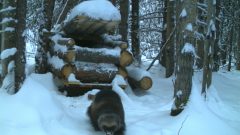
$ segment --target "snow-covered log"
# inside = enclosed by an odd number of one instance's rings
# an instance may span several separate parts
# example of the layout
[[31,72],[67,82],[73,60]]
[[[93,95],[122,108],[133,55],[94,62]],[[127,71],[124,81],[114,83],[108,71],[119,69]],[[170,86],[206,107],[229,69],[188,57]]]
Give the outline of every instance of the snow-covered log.
[[132,55],[132,54],[127,51],[126,50],[122,51],[118,49],[114,49],[100,48],[91,48],[81,47],[77,47],[76,50],[76,61],[82,61],[96,63],[110,63],[120,65],[124,67],[132,63],[133,60]]
[[70,97],[82,95],[88,91],[91,90],[95,89],[106,90],[112,90],[112,85],[108,83],[104,84],[106,83],[85,83],[73,82],[69,82],[64,85],[64,86],[59,89],[60,91],[66,94],[66,96],[72,96]]
[[51,71],[55,77],[57,77],[62,80],[67,80],[67,79],[72,72],[73,72],[74,66],[73,65],[67,64],[63,66],[61,67],[63,68],[55,68],[57,67],[51,64],[49,66]]
[[69,14],[68,18],[64,21],[65,23],[63,27],[63,29],[66,34],[77,35],[100,35],[108,32],[113,30],[119,23],[121,18],[120,13],[117,8],[112,5],[111,2],[107,1],[92,0],[90,1],[85,1],[74,7]]
[[117,40],[112,40],[108,38],[107,38],[103,35],[89,35],[85,34],[87,35],[69,35],[69,37],[73,38],[73,40],[74,38],[77,44],[83,47],[96,48],[120,48],[122,50],[126,50],[128,48],[128,44],[127,43],[120,40],[121,39]]
[[83,37],[87,35],[101,35],[105,33],[107,33],[114,30],[117,26],[119,23],[119,21],[112,21],[98,20],[94,20],[86,16],[76,16],[74,19],[67,23],[63,27],[63,31],[68,35],[75,35]]
[[43,35],[47,37],[51,37],[50,39],[52,40],[52,44],[54,45],[58,45],[65,46],[68,48],[71,48],[76,44],[74,39],[70,38],[63,37],[63,35],[58,34],[50,32],[45,32],[45,35]]
[[127,49],[128,48],[128,44],[126,42],[120,41],[122,40],[122,36],[118,35],[112,35],[104,34],[101,36],[105,45],[106,44],[109,46],[114,47],[118,47],[122,49],[123,50]]
[[142,69],[138,68],[136,68],[131,66],[126,68],[128,73],[128,81],[131,87],[134,89],[149,90],[152,86],[152,79],[149,72],[146,71]]
[[72,63],[75,61],[76,51],[74,49],[70,49],[65,52],[57,51],[55,51],[51,52],[53,51],[50,52],[52,56],[57,56],[61,59],[67,63]]
[[[76,79],[75,75],[73,74],[71,74],[68,79],[67,81],[61,80],[63,85],[59,87],[61,92],[65,93],[68,96],[77,96],[82,95],[88,91],[91,90],[95,89],[104,90],[112,90],[113,88],[113,83],[114,83],[118,85],[120,88],[125,89],[127,86],[127,84],[123,77],[120,75],[116,75],[112,82],[112,83],[83,83]],[[95,95],[88,95],[89,100],[93,99]]]
[[75,74],[76,79],[80,81],[80,82],[87,83],[91,83],[95,82],[102,83],[111,83],[113,79],[116,75],[118,73],[118,69],[115,65],[111,64],[100,63],[98,64],[94,63],[82,62],[76,62],[75,65],[76,67],[73,73]]

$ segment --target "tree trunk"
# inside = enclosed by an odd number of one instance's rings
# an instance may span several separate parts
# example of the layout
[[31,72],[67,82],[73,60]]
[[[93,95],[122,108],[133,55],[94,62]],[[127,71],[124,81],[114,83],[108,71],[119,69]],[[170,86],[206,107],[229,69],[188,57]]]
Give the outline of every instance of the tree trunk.
[[240,70],[240,28],[239,28],[238,32],[238,36],[237,39],[238,37],[237,44],[237,56],[236,69],[239,70]]
[[66,3],[64,3],[63,8],[60,14],[55,15],[53,16],[58,16],[57,20],[55,21],[54,22],[54,23],[59,24],[61,24],[67,16],[68,12],[75,6],[79,3],[79,0],[66,0]]
[[[165,49],[166,59],[165,65],[166,69],[165,77],[169,77],[173,74],[174,70],[174,37],[171,37],[169,41],[166,45]],[[174,3],[176,2],[172,1],[168,1],[167,4],[167,17],[166,22],[167,20],[167,25],[166,36],[167,38],[170,37],[174,27]]]
[[128,43],[128,37],[127,39],[128,35],[128,23],[129,7],[129,0],[120,0],[120,7],[121,21],[119,27],[119,32],[122,36],[122,39],[123,41]]
[[26,27],[26,9],[27,1],[25,0],[18,0],[17,3],[16,15],[16,19],[18,20],[16,28],[16,45],[17,51],[15,57],[15,92],[17,92],[21,87],[25,79],[25,66],[26,62],[25,51],[26,47],[25,40],[24,32]]
[[229,36],[229,41],[230,39],[229,43],[228,56],[228,71],[231,71],[232,55],[232,51],[233,43],[233,38],[234,30],[233,26],[232,26]]
[[219,70],[220,62],[219,53],[220,55],[219,41],[220,43],[220,22],[219,18],[220,12],[220,1],[218,0],[216,2],[215,10],[216,8],[216,18],[218,19],[215,19],[216,34],[216,38],[214,42],[214,47],[213,62],[213,71],[216,72]]
[[168,16],[166,15],[169,15],[169,10],[168,3],[170,3],[170,1],[168,0],[164,0],[164,3],[166,10],[164,10],[163,15],[163,19],[162,23],[163,27],[163,31],[161,33],[162,37],[161,35],[161,44],[160,48],[162,53],[159,58],[159,60],[160,64],[166,68],[166,58],[167,60],[166,56],[167,58],[166,54],[167,53],[166,51],[166,47],[163,47],[163,46],[166,42],[167,36],[166,32],[167,34],[168,25],[167,18]]
[[132,21],[131,32],[132,48],[133,57],[134,57],[138,65],[140,65],[141,61],[140,47],[139,34],[139,2],[138,0],[136,1],[132,1]]
[[212,72],[213,58],[215,38],[216,34],[215,19],[216,16],[215,11],[215,6],[213,3],[213,1],[208,1],[207,4],[208,9],[207,16],[207,22],[206,37],[204,47],[204,56],[203,73],[202,90],[202,95],[203,93],[206,97],[206,90],[210,87],[212,80]]
[[[197,8],[196,10],[197,4],[196,6],[197,2],[196,0],[186,0],[182,1],[177,1],[176,5],[177,5],[176,9],[177,28],[177,44],[178,44],[176,49],[177,53],[176,74],[176,79],[174,85],[174,104],[171,110],[171,116],[175,116],[182,112],[187,103],[188,102],[192,87],[193,64],[193,57],[195,53],[194,48],[195,43],[194,34],[195,29],[196,31],[196,26],[195,21],[196,23]],[[188,49],[191,48],[190,50]]]
[[43,22],[40,27],[39,32],[40,40],[39,42],[40,46],[38,46],[37,53],[35,57],[36,63],[35,67],[35,71],[38,73],[44,73],[48,72],[47,61],[47,54],[49,47],[50,40],[49,38],[44,36],[43,33],[44,30],[50,31],[52,27],[53,23],[52,25],[53,12],[54,8],[55,0],[44,0],[43,3],[43,14],[44,18]]
[[[2,71],[1,69],[0,71],[0,88],[2,85],[2,80],[3,82],[2,78],[3,80],[2,75]],[[2,50],[2,41],[1,40],[2,36],[0,34],[0,52],[2,52],[1,48]],[[3,7],[3,3],[1,1],[0,3],[0,9],[4,8]],[[2,20],[2,16],[0,13],[0,20]],[[1,64],[2,64],[1,61],[0,59],[0,64],[2,70],[2,65]],[[2,25],[0,25],[0,30],[2,30]]]
[[[202,12],[202,8],[206,10],[207,10],[206,7],[202,7],[198,9],[198,21],[199,19],[198,26],[198,37],[196,41],[197,55],[199,58],[196,59],[196,65],[198,69],[202,69],[203,68],[204,50],[204,43],[205,39],[204,35],[204,31],[206,19],[206,15],[205,14],[203,10]],[[204,5],[204,0],[198,0],[199,3],[203,5]]]
[[[12,10],[6,10],[6,11],[2,13],[2,18],[11,18],[13,19],[9,21],[2,24],[2,28],[1,47],[1,53],[7,49],[10,49],[15,48],[16,42],[15,32],[16,24],[16,19],[15,21],[16,13],[16,5],[15,0],[4,0],[3,3],[3,9],[10,7],[14,7],[13,8]],[[8,73],[8,66],[10,62],[14,60],[14,57],[9,57],[1,60],[2,68],[2,79],[4,79]]]

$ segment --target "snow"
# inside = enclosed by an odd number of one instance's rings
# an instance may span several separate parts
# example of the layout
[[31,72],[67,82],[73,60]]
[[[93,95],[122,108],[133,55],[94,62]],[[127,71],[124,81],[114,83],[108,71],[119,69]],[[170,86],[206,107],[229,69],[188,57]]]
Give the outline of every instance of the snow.
[[[193,83],[192,92],[187,106],[180,115],[173,117],[169,115],[173,102],[173,86],[172,81],[173,77],[168,78],[164,78],[164,68],[160,66],[156,63],[150,71],[153,81],[153,86],[148,92],[134,91],[129,87],[123,91],[117,84],[118,81],[113,81],[113,90],[119,94],[122,100],[125,112],[126,130],[126,135],[187,135],[238,135],[240,132],[239,125],[240,127],[240,103],[239,99],[240,93],[239,89],[240,71],[229,72],[221,71],[213,74],[213,85],[207,90],[207,100],[201,96],[201,90],[202,72],[195,72],[193,79]],[[8,95],[1,88],[0,93],[0,135],[29,135],[33,133],[37,135],[54,135],[58,134],[65,135],[105,135],[101,132],[96,132],[91,125],[88,117],[86,113],[87,109],[91,102],[88,99],[88,94],[96,94],[99,90],[92,90],[82,96],[76,97],[67,97],[58,92],[53,80],[52,74],[49,73],[45,74],[32,74],[28,76],[19,92],[14,95]],[[145,61],[143,67],[144,69],[151,62]]]
[[120,13],[117,8],[112,5],[112,3],[107,0],[88,0],[90,1],[85,1],[74,7],[70,13],[66,21],[67,22],[73,19],[75,16],[80,15],[88,16],[88,17],[99,20],[100,19],[108,21],[120,21],[121,17]]
[[64,61],[57,56],[52,56],[52,57],[48,55],[49,59],[48,57],[48,63],[50,64],[57,69],[63,69],[61,68],[65,65]]
[[16,7],[8,6],[8,7],[0,10],[0,13],[5,12],[11,11],[16,9]]
[[8,48],[10,49],[6,49],[1,52],[1,58],[2,60],[14,55],[16,55],[14,54],[18,51],[17,50],[16,48]]
[[8,18],[3,18],[1,22],[1,24],[7,23],[13,21],[17,22],[18,21],[11,17]]
[[129,77],[130,76],[136,80],[139,81],[144,77],[150,77],[151,79],[151,75],[150,75],[148,71],[147,73],[144,69],[133,67],[135,66],[130,66],[126,67]]
[[4,78],[2,83],[3,83],[1,87],[1,89],[6,89],[6,92],[9,94],[13,94],[14,92],[14,87],[13,85],[15,80],[14,79],[14,70],[13,70],[15,66],[15,62],[13,60],[9,62],[8,67],[8,73],[5,78]]
[[113,35],[103,34],[102,37],[106,42],[119,41],[123,38],[122,37],[121,35]]
[[181,11],[180,16],[181,17],[183,18],[187,16],[187,12],[185,8]]
[[68,49],[66,45],[59,45],[57,41],[58,41],[58,39],[62,38],[62,36],[58,34],[55,34],[55,35],[51,37],[51,38],[54,43],[54,49],[56,52],[60,52],[64,53],[67,52]]
[[127,85],[126,81],[124,79],[121,75],[116,75],[112,82],[112,84],[123,85]]
[[185,43],[183,49],[182,47],[181,53],[192,53],[195,57],[196,55],[196,54],[194,46],[190,43]]
[[213,32],[217,31],[216,30],[215,24],[213,20],[211,19],[208,26],[208,30],[207,35],[209,35],[211,38],[213,36],[212,33]]
[[68,78],[68,81],[71,82],[78,82],[80,81],[76,79],[74,74],[72,73],[71,73]]
[[189,31],[193,31],[193,27],[191,23],[188,23],[185,29]]
[[6,32],[11,32],[15,31],[15,28],[13,27],[7,27],[3,30]]

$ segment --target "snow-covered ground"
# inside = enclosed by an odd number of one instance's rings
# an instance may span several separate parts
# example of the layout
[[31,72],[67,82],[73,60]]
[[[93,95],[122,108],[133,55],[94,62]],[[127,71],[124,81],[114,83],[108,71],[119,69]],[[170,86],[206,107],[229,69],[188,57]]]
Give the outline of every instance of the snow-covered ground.
[[[126,135],[214,135],[240,135],[240,101],[238,97],[240,97],[240,71],[227,72],[221,71],[213,74],[213,84],[209,90],[206,100],[200,95],[202,72],[195,72],[193,83],[192,93],[187,107],[181,114],[175,117],[170,116],[170,111],[173,101],[173,89],[172,78],[165,79],[163,75],[165,69],[156,64],[150,71],[154,81],[153,86],[149,91],[145,92],[133,91],[129,88],[124,91],[116,90],[120,95],[122,99],[125,111],[126,119]],[[87,135],[103,135],[103,133],[94,131],[86,114],[86,111],[91,102],[87,98],[88,93],[95,93],[99,90],[93,90],[84,95],[79,97],[66,97],[57,91],[52,79],[52,75],[49,73],[44,75],[34,74],[30,74],[27,78],[21,90],[16,95],[8,95],[0,89],[0,135]],[[145,62],[146,65],[150,63]]]

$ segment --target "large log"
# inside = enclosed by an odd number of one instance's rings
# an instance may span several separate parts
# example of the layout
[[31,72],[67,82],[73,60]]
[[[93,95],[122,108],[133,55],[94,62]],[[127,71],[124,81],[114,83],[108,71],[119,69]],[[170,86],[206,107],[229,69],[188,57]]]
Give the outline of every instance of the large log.
[[131,87],[134,89],[148,90],[152,87],[152,83],[153,83],[151,78],[150,73],[142,69],[138,68],[136,68],[131,66],[126,68],[128,73],[128,81]]
[[[76,79],[74,74],[71,74],[68,79],[67,81],[64,81],[61,83],[65,85],[59,85],[59,90],[64,93],[68,96],[77,96],[85,94],[87,91],[95,89],[104,90],[112,90],[113,88],[113,83],[114,83],[118,85],[123,89],[125,89],[127,87],[127,83],[125,81],[122,76],[118,75],[117,74],[112,82],[112,83],[83,83],[79,81]],[[95,96],[93,95],[92,95],[93,97]]]
[[63,26],[63,31],[68,35],[77,35],[81,36],[88,35],[101,35],[105,33],[107,33],[113,30],[119,23],[119,21],[115,21],[97,20],[89,17],[87,16],[79,15],[77,16],[68,22]]
[[107,83],[108,84],[100,83],[101,84],[97,83],[86,83],[72,82],[68,82],[67,84],[62,87],[59,88],[59,92],[60,91],[66,94],[66,96],[71,96],[71,97],[75,96],[79,96],[84,94],[89,91],[93,89],[108,90],[112,90],[112,85]]
[[71,35],[70,34],[71,38],[75,39],[76,43],[82,46],[82,47],[97,48],[117,48],[117,47],[121,49],[122,50],[126,50],[128,48],[128,44],[127,43],[120,40],[115,41],[113,40],[105,39],[105,37],[104,36],[96,35],[86,35],[82,36],[76,35]]
[[91,48],[81,47],[77,47],[76,50],[76,61],[82,61],[96,63],[110,63],[122,66],[123,67],[124,67],[131,64],[133,60],[132,54],[130,53],[126,50],[122,51],[118,49],[114,49],[100,48]]
[[75,74],[76,79],[83,83],[92,83],[96,82],[101,83],[111,83],[113,79],[116,75],[118,73],[118,69],[115,65],[111,64],[107,64],[99,63],[100,64],[95,63],[81,62],[75,62],[75,68],[73,73]]

